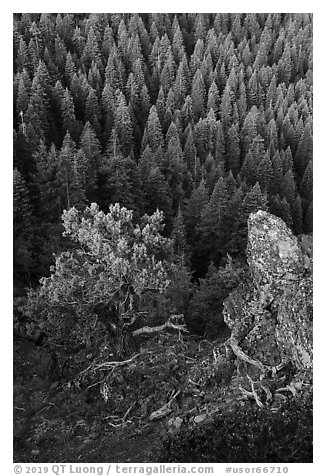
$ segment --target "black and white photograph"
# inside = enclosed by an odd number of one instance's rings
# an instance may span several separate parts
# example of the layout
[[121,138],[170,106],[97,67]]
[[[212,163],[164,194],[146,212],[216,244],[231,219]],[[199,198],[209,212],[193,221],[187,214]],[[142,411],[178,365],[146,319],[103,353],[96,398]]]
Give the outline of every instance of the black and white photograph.
[[[244,472],[247,467],[278,468],[285,474],[293,463],[313,463],[313,23],[314,13],[132,13],[138,9],[136,1],[128,13],[12,13],[13,67],[13,189],[13,459],[16,475],[26,462],[40,468],[51,463],[48,474],[68,474],[69,463],[77,465],[70,474],[103,474],[95,464],[154,464],[159,474],[166,473],[164,464],[175,464],[176,472],[191,472],[189,462],[204,474],[218,462],[227,468],[216,474]],[[61,465],[66,471],[52,472]],[[212,12],[221,6],[211,3]]]

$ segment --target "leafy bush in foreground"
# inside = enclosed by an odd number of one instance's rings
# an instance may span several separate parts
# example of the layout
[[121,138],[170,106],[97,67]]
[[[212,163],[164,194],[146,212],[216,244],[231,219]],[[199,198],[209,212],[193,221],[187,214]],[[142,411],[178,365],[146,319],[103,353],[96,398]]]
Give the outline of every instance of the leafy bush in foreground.
[[82,345],[99,347],[99,342],[105,333],[111,335],[118,354],[121,355],[128,351],[132,343],[131,327],[138,317],[139,303],[144,292],[162,293],[169,286],[168,272],[169,264],[166,258],[169,254],[170,240],[162,236],[160,232],[163,228],[163,215],[158,211],[151,216],[144,215],[139,224],[134,224],[132,211],[117,204],[111,205],[107,214],[99,210],[98,205],[94,203],[81,212],[74,208],[64,212],[63,217],[64,235],[70,238],[76,245],[76,250],[62,252],[56,259],[49,278],[41,278],[41,286],[36,292],[31,290],[25,312],[29,316],[37,316],[40,327],[45,331],[51,340],[52,345],[66,348]]
[[197,463],[201,462],[220,463],[252,463],[256,462],[263,463],[277,462],[281,463],[305,463],[312,462],[313,456],[313,448],[312,441],[313,429],[312,424],[313,420],[312,403],[311,396],[301,400],[295,399],[285,404],[277,413],[273,413],[269,410],[250,406],[242,407],[238,405],[228,412],[217,416],[210,423],[180,432],[176,437],[170,439],[165,443],[159,458],[161,462]]

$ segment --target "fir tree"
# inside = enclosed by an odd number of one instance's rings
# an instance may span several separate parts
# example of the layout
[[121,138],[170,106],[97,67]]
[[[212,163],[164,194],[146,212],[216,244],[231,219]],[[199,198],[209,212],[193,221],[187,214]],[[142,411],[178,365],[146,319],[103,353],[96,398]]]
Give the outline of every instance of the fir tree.
[[25,180],[17,169],[14,169],[13,176],[13,239],[14,247],[13,251],[14,263],[14,273],[17,280],[24,284],[30,284],[33,261],[33,233],[34,235],[32,210]]
[[292,205],[291,211],[292,213],[293,223],[293,227],[295,235],[299,235],[302,234],[303,228],[302,206],[300,195],[297,195],[295,200]]
[[117,102],[117,107],[115,112],[114,127],[121,145],[123,155],[127,156],[131,153],[132,146],[133,128],[130,115],[129,109],[126,103],[125,97],[122,92],[119,95]]
[[191,94],[192,104],[193,102],[193,108],[194,120],[197,122],[200,117],[204,114],[206,102],[206,94],[204,81],[200,70],[197,70],[193,78]]
[[295,181],[293,173],[291,169],[290,168],[284,176],[282,185],[283,195],[291,207],[295,199],[296,192]]
[[182,264],[186,264],[186,255],[187,249],[186,234],[183,216],[182,210],[179,205],[178,211],[173,223],[173,229],[171,234],[173,250],[176,256],[176,260],[181,262]]
[[240,143],[239,134],[236,126],[233,124],[227,132],[226,139],[226,156],[227,168],[231,170],[236,176],[240,170]]
[[309,203],[311,199],[312,195],[313,187],[313,169],[312,162],[310,161],[307,166],[300,184],[300,194],[304,201],[304,203]]
[[146,125],[142,142],[143,151],[148,144],[154,152],[158,147],[163,147],[164,143],[161,124],[157,112],[156,107],[152,106],[150,110]]
[[71,136],[75,138],[76,124],[76,120],[75,116],[74,105],[72,97],[67,87],[63,93],[62,100],[60,105],[61,107],[61,111],[63,130],[64,133],[69,132]]

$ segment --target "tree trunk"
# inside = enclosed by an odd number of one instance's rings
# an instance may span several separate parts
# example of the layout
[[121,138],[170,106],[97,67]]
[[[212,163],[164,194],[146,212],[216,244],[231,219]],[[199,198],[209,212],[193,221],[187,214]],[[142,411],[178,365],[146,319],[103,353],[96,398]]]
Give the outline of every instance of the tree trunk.
[[116,345],[116,351],[118,358],[125,358],[133,354],[136,349],[135,340],[130,327],[131,326],[120,324],[120,322],[117,328],[116,341],[115,339]]

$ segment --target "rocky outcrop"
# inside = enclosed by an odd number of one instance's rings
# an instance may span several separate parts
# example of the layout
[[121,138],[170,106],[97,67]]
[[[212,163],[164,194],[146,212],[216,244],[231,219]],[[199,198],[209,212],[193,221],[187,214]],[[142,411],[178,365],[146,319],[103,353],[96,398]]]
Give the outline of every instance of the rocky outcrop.
[[264,211],[259,211],[250,215],[248,222],[247,266],[243,281],[226,299],[223,311],[224,319],[231,331],[231,337],[220,345],[214,348],[212,357],[194,366],[189,373],[189,384],[200,387],[205,396],[217,390],[220,396],[219,408],[231,406],[240,399],[255,401],[259,407],[267,407],[276,412],[287,397],[311,389],[313,360],[312,345],[312,237],[297,239],[282,220]]
[[262,363],[267,369],[290,362],[295,368],[299,370],[312,368],[312,278],[308,274],[304,253],[297,239],[290,231],[282,220],[264,211],[259,211],[250,215],[248,222],[248,234],[247,257],[249,269],[248,282],[235,290],[225,302],[224,311],[224,317],[232,332],[233,341],[242,345],[243,350],[247,352],[250,357]]
[[[248,238],[247,251],[248,271],[246,281],[231,293],[224,304],[224,318],[231,331],[231,337],[228,342],[235,357],[236,372],[239,388],[245,396],[254,398],[259,405],[263,405],[262,401],[272,402],[275,396],[279,397],[282,391],[296,393],[299,387],[311,384],[313,361],[312,342],[312,248],[310,239],[298,240],[291,232],[282,220],[264,211],[259,211],[250,215],[248,222]],[[278,395],[273,395],[273,390],[278,392]]]

